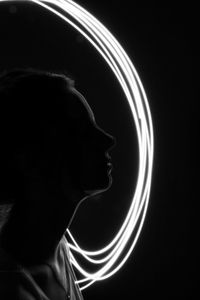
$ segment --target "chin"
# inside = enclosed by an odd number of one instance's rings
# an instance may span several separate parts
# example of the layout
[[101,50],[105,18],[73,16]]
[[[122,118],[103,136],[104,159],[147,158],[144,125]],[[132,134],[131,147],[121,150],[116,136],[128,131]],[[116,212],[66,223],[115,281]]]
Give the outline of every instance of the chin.
[[107,180],[102,181],[102,182],[97,185],[97,184],[84,189],[86,194],[86,195],[91,196],[97,195],[101,193],[105,192],[110,189],[110,188],[112,185],[112,176],[110,175],[108,175]]

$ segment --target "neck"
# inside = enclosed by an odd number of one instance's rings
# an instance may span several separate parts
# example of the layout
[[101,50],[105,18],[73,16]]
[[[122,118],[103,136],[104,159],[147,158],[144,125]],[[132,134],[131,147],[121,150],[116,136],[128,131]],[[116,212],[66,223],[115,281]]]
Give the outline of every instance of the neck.
[[71,222],[72,217],[77,207],[81,200],[85,199],[83,193],[77,189],[70,187],[73,186],[65,182],[62,186],[57,188],[53,185],[48,185],[48,186],[32,183],[28,184],[24,194],[24,198],[14,204],[8,221],[5,225],[1,233],[0,242],[1,247],[11,254],[21,265],[28,266],[39,264],[40,262],[52,259],[55,255],[57,247],[63,235]]
[[1,235],[1,246],[21,264],[27,267],[37,265],[44,261],[50,260],[52,261],[56,255],[56,250],[61,239],[67,228],[73,214],[75,207],[71,207],[60,209],[49,207],[44,211],[41,209],[34,210],[31,206],[26,210],[24,207],[23,211],[20,207],[16,206],[11,213],[9,220],[3,229]]

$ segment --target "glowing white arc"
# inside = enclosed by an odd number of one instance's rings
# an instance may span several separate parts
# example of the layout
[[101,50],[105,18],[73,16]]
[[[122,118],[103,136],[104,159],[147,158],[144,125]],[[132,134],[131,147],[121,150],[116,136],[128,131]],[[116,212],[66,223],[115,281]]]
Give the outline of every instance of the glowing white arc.
[[[135,124],[137,133],[139,154],[139,159],[137,183],[131,205],[128,213],[119,231],[112,241],[102,249],[95,251],[88,251],[80,247],[68,228],[66,231],[71,242],[67,244],[70,248],[70,259],[75,268],[80,272],[82,278],[75,283],[80,284],[80,290],[84,289],[96,281],[106,279],[118,271],[123,265],[129,257],[135,246],[141,231],[146,215],[149,199],[152,175],[154,145],[152,120],[146,95],[138,74],[129,58],[124,50],[114,37],[96,18],[75,2],[70,0],[25,0],[33,2],[47,9],[64,20],[82,34],[102,56],[111,68],[123,90],[130,107]],[[87,261],[92,264],[101,265],[95,273],[87,273],[74,256],[78,252]],[[0,0],[0,2],[8,2],[13,0]],[[18,2],[22,0],[14,0]]]

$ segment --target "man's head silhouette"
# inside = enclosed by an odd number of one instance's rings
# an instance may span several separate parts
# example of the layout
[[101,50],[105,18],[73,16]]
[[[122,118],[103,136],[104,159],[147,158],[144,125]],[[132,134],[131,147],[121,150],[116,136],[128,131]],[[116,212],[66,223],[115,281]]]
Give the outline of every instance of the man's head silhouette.
[[112,179],[107,165],[109,157],[108,150],[114,146],[116,140],[96,125],[94,116],[90,107],[82,95],[75,89],[73,81],[65,75],[32,69],[15,69],[1,74],[0,79],[0,141],[1,145],[0,172],[0,205],[12,205],[12,209],[0,235],[0,244],[20,262],[27,265],[37,263],[53,255],[59,241],[64,233],[77,206],[82,200],[107,190],[112,185]]

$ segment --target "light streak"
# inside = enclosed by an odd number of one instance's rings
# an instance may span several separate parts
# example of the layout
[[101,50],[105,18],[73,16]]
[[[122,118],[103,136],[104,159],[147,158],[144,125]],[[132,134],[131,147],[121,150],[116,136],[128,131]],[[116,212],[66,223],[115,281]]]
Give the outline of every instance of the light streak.
[[[81,291],[97,281],[103,280],[113,275],[122,267],[129,257],[134,249],[142,229],[148,207],[152,175],[154,144],[152,120],[148,102],[144,89],[138,74],[133,64],[124,50],[115,38],[102,23],[101,23],[92,15],[82,7],[73,1],[69,0],[25,0],[37,4],[55,14],[69,24],[88,40],[91,45],[98,51],[110,67],[117,79],[125,95],[131,110],[135,125],[137,134],[139,155],[138,174],[136,186],[130,207],[126,217],[122,224],[120,229],[111,242],[100,250],[90,251],[81,248],[70,231],[66,228],[66,233],[71,243],[66,240],[66,247],[70,247],[70,261],[83,277],[76,282],[80,287]],[[89,263],[97,265],[97,271],[92,273],[87,272],[75,258],[76,253],[81,254],[84,259]],[[0,2],[9,2],[14,0],[0,0]],[[15,2],[23,2],[20,0],[15,0]]]

